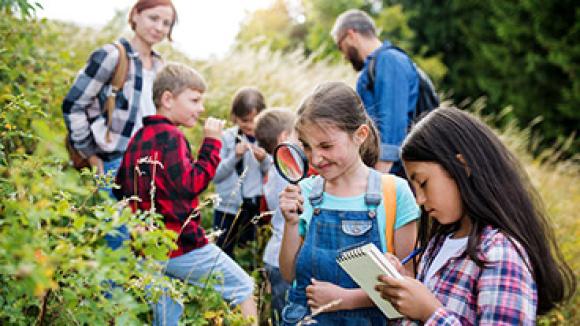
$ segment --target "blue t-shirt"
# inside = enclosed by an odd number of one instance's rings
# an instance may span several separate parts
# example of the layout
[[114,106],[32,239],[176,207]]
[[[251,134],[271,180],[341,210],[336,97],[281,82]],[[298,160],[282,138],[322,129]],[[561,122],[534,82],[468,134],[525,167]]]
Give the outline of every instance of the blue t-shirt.
[[[396,194],[396,208],[395,231],[410,222],[418,219],[420,215],[420,209],[416,203],[415,199],[407,181],[399,177],[395,176]],[[322,203],[320,209],[329,209],[343,211],[364,211],[369,210],[364,199],[364,193],[350,197],[337,197],[324,192]],[[303,238],[308,228],[313,212],[313,207],[308,199],[313,187],[314,176],[300,182],[301,191],[304,198],[304,211],[300,218],[299,229],[299,233]],[[383,200],[377,208],[377,219],[381,237],[382,251],[386,253],[386,242],[385,238],[386,224],[386,214]]]

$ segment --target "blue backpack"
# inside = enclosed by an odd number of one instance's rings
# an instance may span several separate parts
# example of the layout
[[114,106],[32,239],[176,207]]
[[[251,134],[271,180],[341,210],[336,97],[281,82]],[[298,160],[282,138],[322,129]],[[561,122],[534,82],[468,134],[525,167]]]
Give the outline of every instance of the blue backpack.
[[[419,78],[419,86],[417,102],[411,123],[415,122],[423,113],[428,112],[439,107],[439,99],[434,86],[428,75],[413,62],[413,65]],[[366,88],[373,92],[374,92],[374,85],[376,65],[376,55],[370,59],[368,69],[369,83]],[[394,49],[403,53],[408,56],[406,52],[398,47],[390,45],[386,50]]]

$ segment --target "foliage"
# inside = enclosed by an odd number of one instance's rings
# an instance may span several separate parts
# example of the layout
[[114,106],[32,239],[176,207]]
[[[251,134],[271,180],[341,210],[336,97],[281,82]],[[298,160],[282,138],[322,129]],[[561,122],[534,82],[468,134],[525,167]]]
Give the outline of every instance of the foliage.
[[425,47],[428,54],[443,53],[443,61],[450,71],[444,81],[444,87],[453,91],[454,98],[459,101],[468,97],[487,96],[489,104],[485,111],[497,113],[508,104],[513,107],[511,113],[517,120],[520,127],[526,127],[540,115],[543,120],[534,126],[533,131],[542,137],[542,148],[550,147],[556,142],[562,143],[572,134],[572,143],[567,152],[568,157],[580,151],[580,141],[575,134],[580,123],[580,82],[577,77],[580,58],[580,47],[578,43],[580,27],[579,11],[574,1],[537,1],[531,0],[509,1],[417,1],[402,0],[391,2],[402,3],[411,14],[410,25],[417,34],[414,49]]
[[[166,259],[168,251],[174,247],[175,233],[165,229],[159,215],[151,212],[131,213],[128,209],[121,210],[123,202],[116,204],[97,191],[112,178],[95,178],[88,169],[80,175],[63,162],[66,155],[61,141],[64,133],[60,104],[76,72],[83,65],[94,46],[95,32],[64,24],[16,18],[10,15],[0,17],[2,36],[0,46],[0,108],[0,263],[0,324],[20,325],[39,324],[83,324],[102,325],[111,323],[127,325],[150,323],[150,304],[165,290],[187,306],[185,319],[191,324],[205,325],[219,319],[235,326],[248,323],[227,305],[211,287],[215,280],[209,280],[207,288],[197,288],[160,276],[163,266],[158,262]],[[106,246],[103,237],[124,223],[132,230],[147,226],[151,231],[134,238],[122,249],[113,251]]]
[[[276,0],[271,7],[253,12],[246,20],[237,37],[238,46],[251,46],[257,48],[266,46],[275,51],[279,50],[290,52],[300,49],[308,56],[315,60],[328,59],[335,61],[340,60],[340,54],[330,35],[332,27],[337,16],[344,11],[351,8],[358,8],[366,11],[374,17],[381,39],[388,39],[406,50],[410,50],[414,40],[415,34],[408,25],[408,19],[400,5],[387,6],[383,7],[379,2],[370,0],[340,0],[336,1],[318,0],[304,0],[302,10],[291,10],[290,1]],[[441,80],[447,71],[440,54],[425,56],[426,49],[418,49],[418,52],[409,52],[420,66],[427,71],[435,82]]]
[[251,43],[259,47],[269,45],[274,49],[286,49],[296,47],[298,44],[291,44],[297,40],[288,37],[294,32],[293,22],[283,0],[276,0],[270,8],[258,10],[253,13],[251,19],[247,20],[243,26],[237,37],[239,43],[244,44]]
[[32,2],[28,0],[0,0],[0,12],[7,14],[11,14],[14,12],[19,12],[22,17],[30,17],[38,8],[43,9],[39,2]]
[[340,56],[329,34],[335,19],[344,10],[355,8],[364,10],[374,17],[382,39],[389,39],[409,52],[419,65],[430,74],[440,90],[458,102],[485,96],[489,102],[485,113],[499,113],[505,106],[511,106],[510,115],[516,119],[521,129],[534,122],[533,133],[541,138],[540,145],[535,153],[554,144],[560,146],[571,138],[571,143],[563,157],[572,157],[580,148],[580,141],[576,134],[580,123],[580,83],[577,77],[580,58],[579,32],[580,12],[573,1],[539,1],[533,0],[505,1],[498,0],[490,1],[455,0],[451,1],[371,0],[303,0],[301,10],[291,10],[293,1],[277,0],[270,8],[259,11],[249,16],[238,36],[238,44],[268,45],[273,50],[291,51],[301,47],[307,56],[337,60]]

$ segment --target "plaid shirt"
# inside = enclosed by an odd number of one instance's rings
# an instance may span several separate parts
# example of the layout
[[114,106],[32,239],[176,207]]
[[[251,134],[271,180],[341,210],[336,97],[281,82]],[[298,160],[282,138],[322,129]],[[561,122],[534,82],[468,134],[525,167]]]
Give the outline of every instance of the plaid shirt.
[[[513,244],[506,235],[489,226],[484,229],[479,246],[479,256],[490,263],[486,268],[480,268],[465,254],[460,254],[452,258],[425,284],[445,307],[440,308],[426,321],[425,325],[535,325],[537,302],[537,290],[535,281],[526,264],[528,257],[522,258]],[[429,266],[438,253],[446,237],[440,236],[432,240],[427,247],[419,265],[419,272],[417,279],[423,282]],[[404,319],[400,324],[409,325],[415,323]],[[518,248],[525,254],[519,243]]]
[[[134,203],[133,209],[149,210],[152,204],[151,199],[151,179],[154,175],[155,188],[154,203],[156,211],[164,216],[164,221],[167,229],[172,230],[179,234],[177,242],[178,248],[170,253],[170,257],[176,257],[206,245],[208,241],[200,224],[200,216],[188,219],[198,204],[198,195],[205,190],[215,174],[217,166],[220,161],[219,152],[221,148],[220,140],[209,138],[205,138],[199,150],[197,162],[192,157],[190,147],[182,132],[165,117],[158,115],[143,118],[144,126],[134,135],[128,146],[117,174],[116,182],[121,188],[112,190],[118,199],[136,195],[142,200]],[[161,164],[152,164],[153,159]]]
[[[116,104],[113,113],[110,133],[111,141],[106,139],[108,117],[103,108],[106,97],[111,91],[110,82],[119,58],[119,52],[113,44],[107,44],[92,53],[86,65],[78,74],[71,88],[62,103],[62,110],[66,126],[70,133],[72,145],[86,157],[96,154],[105,160],[113,159],[122,155],[131,137],[142,125],[142,114],[139,109],[143,78],[143,69],[139,54],[132,49],[130,43],[122,38],[118,40],[125,48],[129,62],[128,74],[122,90],[116,97]],[[153,60],[153,71],[159,71],[163,64],[162,59],[156,52],[152,52]]]

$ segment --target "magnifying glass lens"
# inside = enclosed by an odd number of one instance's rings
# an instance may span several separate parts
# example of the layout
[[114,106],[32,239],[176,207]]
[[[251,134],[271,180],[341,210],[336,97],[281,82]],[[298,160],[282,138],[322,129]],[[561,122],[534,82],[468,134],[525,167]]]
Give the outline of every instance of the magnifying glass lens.
[[300,148],[295,145],[285,143],[278,146],[276,149],[274,158],[276,167],[281,176],[291,183],[296,184],[306,176],[308,164],[306,157]]

